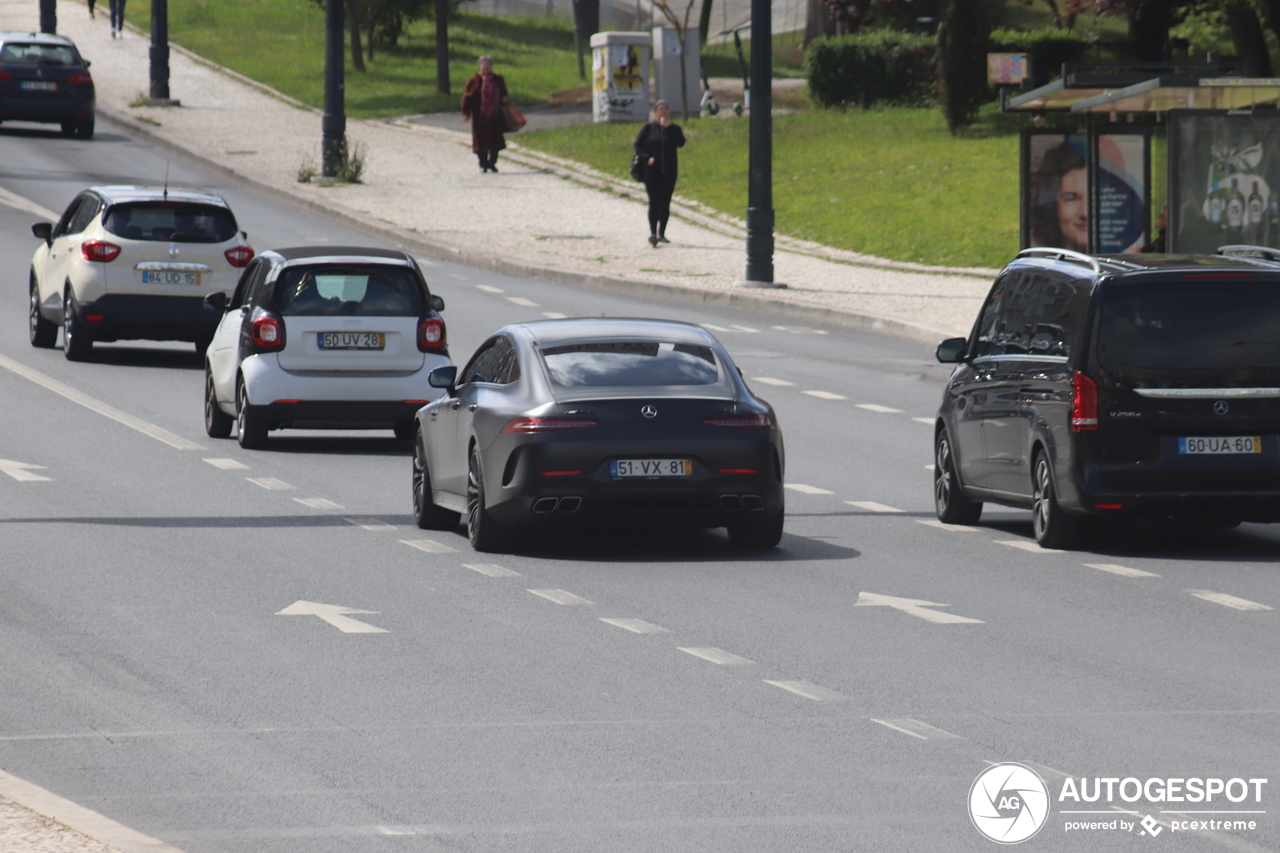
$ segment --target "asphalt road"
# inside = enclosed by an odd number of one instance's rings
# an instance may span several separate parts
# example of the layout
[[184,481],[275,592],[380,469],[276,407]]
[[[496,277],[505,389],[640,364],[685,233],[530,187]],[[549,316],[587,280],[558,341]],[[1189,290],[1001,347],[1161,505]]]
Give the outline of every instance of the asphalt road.
[[[409,451],[386,433],[273,432],[268,451],[250,452],[202,433],[200,360],[188,344],[100,344],[91,364],[75,364],[26,343],[26,285],[33,215],[0,203],[0,718],[0,768],[186,851],[668,851],[993,850],[969,819],[969,786],[993,761],[1030,764],[1048,783],[1050,816],[1027,850],[1280,850],[1274,804],[1279,777],[1280,530],[1251,524],[1232,531],[1124,530],[1089,552],[1044,553],[1031,541],[1029,513],[991,509],[978,528],[942,528],[932,522],[930,423],[946,373],[925,346],[756,314],[632,300],[430,262],[432,289],[445,298],[452,353],[459,362],[498,325],[550,315],[659,316],[702,322],[724,340],[754,388],[776,406],[788,441],[788,523],[780,549],[754,558],[729,552],[722,532],[594,532],[572,540],[539,539],[518,555],[475,555],[461,533],[418,531],[409,518]],[[0,128],[0,188],[59,212],[88,183],[162,181],[167,158],[103,126],[92,143]],[[254,247],[372,241],[173,159],[169,182],[213,188],[227,196]],[[1066,777],[1258,779],[1262,798],[1204,804],[1059,800]],[[315,616],[279,614],[299,601],[336,605],[376,632],[346,632]],[[1175,820],[1254,819],[1253,831],[1181,831]],[[1133,828],[1066,830],[1067,822],[1116,820]],[[1252,811],[1249,815],[1175,815],[1170,809]],[[933,604],[887,607],[881,595]],[[1155,839],[1135,823],[1150,814]]]

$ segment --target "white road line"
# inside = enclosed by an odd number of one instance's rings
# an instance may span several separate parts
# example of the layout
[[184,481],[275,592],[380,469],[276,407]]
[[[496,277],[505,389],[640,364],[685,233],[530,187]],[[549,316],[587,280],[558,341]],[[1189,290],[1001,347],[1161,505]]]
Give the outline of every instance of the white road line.
[[234,459],[228,458],[206,458],[203,461],[217,468],[225,470],[249,470],[250,467]]
[[128,414],[96,399],[8,357],[0,355],[0,366],[71,401],[179,450],[202,450],[206,448],[153,424]]
[[795,681],[783,681],[765,680],[765,683],[772,685],[804,697],[817,701],[826,701],[837,700],[845,698],[837,692],[803,680]]
[[424,539],[426,540],[399,540],[401,543],[428,553],[455,553],[456,549],[434,540]]
[[557,312],[542,312],[544,317],[551,319],[566,319],[567,315],[563,313]]
[[732,328],[736,331],[747,333],[758,333],[760,330],[753,328],[735,324]]
[[544,598],[558,604],[565,605],[588,605],[593,603],[588,600],[561,589],[547,589],[541,590],[529,589],[528,592]]
[[845,503],[854,506],[873,512],[880,513],[904,513],[904,510],[873,501],[845,501]]
[[350,524],[360,527],[365,530],[374,531],[396,530],[395,526],[377,519],[369,519],[345,518],[344,520]]
[[533,301],[523,297],[510,297],[509,295],[506,299],[516,305],[524,307],[539,307],[539,303],[533,302]]
[[489,577],[519,577],[519,573],[495,564],[462,564],[462,567],[480,573]]
[[859,408],[878,413],[893,413],[895,414],[902,413],[902,410],[885,406],[878,404],[854,404]]
[[341,509],[345,507],[328,499],[320,498],[293,498],[294,501],[314,509]]
[[34,473],[34,469],[47,470],[46,466],[0,459],[0,473],[4,473],[13,479],[22,482],[53,481],[53,479],[39,474]]
[[271,490],[290,490],[296,488],[276,478],[246,478],[247,481],[266,489]]
[[33,201],[0,187],[0,203],[18,210],[23,211],[53,222],[59,221],[60,215],[47,209]]
[[845,396],[830,392],[819,390],[804,390],[802,393],[821,399],[828,400],[844,400],[849,399]]
[[793,483],[784,484],[784,488],[793,490],[801,493],[813,495],[829,495],[834,493],[830,491],[816,487],[803,484]]
[[748,659],[737,656],[715,647],[680,647],[678,650],[719,665],[729,665],[733,666],[750,665],[755,663]]
[[795,383],[780,379],[769,377],[753,377],[752,381],[759,382],[773,386],[794,386]]
[[933,424],[936,422],[936,418],[914,417],[910,420],[921,423],[926,424]]
[[951,524],[947,524],[935,519],[916,519],[917,523],[937,529],[952,532],[973,532],[983,529],[978,527],[963,525]]
[[772,328],[776,330],[797,334],[818,335],[825,335],[829,333],[824,330],[801,326],[773,326]]
[[872,718],[871,721],[922,740],[957,740],[962,739],[960,736],[911,718],[885,719]]
[[1057,549],[1043,548],[1033,541],[1023,540],[995,540],[995,544],[999,544],[1018,549],[1031,553],[1040,554],[1057,554],[1066,553],[1066,551]]
[[631,632],[641,634],[646,634],[667,633],[668,630],[659,626],[634,618],[600,618],[600,621],[619,627]]
[[1083,564],[1087,567],[1126,577],[1136,578],[1159,577],[1161,575],[1137,569],[1115,564]]
[[711,324],[704,323],[700,325],[705,329],[720,332],[729,332],[733,330],[731,329]]
[[477,289],[490,293],[502,293],[506,292],[503,289],[492,286],[486,285],[476,285]]
[[1192,595],[1207,601],[1235,609],[1246,611],[1269,611],[1274,609],[1269,606],[1223,593],[1206,590],[1186,590]]

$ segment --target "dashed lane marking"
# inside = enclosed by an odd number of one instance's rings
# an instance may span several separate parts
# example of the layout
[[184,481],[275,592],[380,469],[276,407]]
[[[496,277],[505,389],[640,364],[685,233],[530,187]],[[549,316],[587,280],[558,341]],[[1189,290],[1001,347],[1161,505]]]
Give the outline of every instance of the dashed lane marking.
[[551,319],[566,319],[567,315],[563,313],[557,312],[542,312],[544,317]]
[[780,379],[769,377],[755,377],[751,380],[773,386],[794,386],[795,383]]
[[1023,540],[995,540],[995,543],[1022,550],[1030,553],[1043,554],[1055,554],[1068,553],[1064,550],[1044,548],[1033,541]]
[[795,334],[810,335],[828,335],[827,331],[810,327],[800,326],[786,326],[774,325],[773,329]]
[[960,736],[911,718],[885,719],[872,718],[871,721],[886,727],[922,740],[962,740]]
[[700,325],[705,329],[706,329],[718,332],[728,332],[732,331],[731,329],[724,327],[708,323],[704,323]]
[[396,530],[395,526],[387,523],[378,519],[368,518],[363,519],[355,518],[346,518],[343,520],[350,524],[360,527],[365,530],[374,531]]
[[951,524],[947,524],[935,519],[916,519],[917,523],[937,529],[952,532],[973,532],[983,529],[978,527],[963,525]]
[[918,417],[914,417],[910,420],[921,423],[926,424],[934,424],[936,420],[935,418]]
[[1153,573],[1133,568],[1115,564],[1083,564],[1087,567],[1126,577],[1135,578],[1143,578],[1160,577],[1160,575]]
[[755,662],[714,647],[680,647],[679,650],[686,653],[719,665],[726,665],[735,666],[750,665]]
[[314,509],[340,509],[344,508],[342,505],[324,498],[293,498],[294,501]]
[[462,567],[490,577],[519,577],[519,573],[495,564],[462,564]]
[[502,293],[506,292],[503,289],[488,285],[476,285],[477,289],[490,293]]
[[849,399],[845,396],[830,392],[819,390],[804,390],[802,393],[821,399],[828,400],[844,400]]
[[790,489],[804,494],[817,495],[830,495],[835,492],[808,485],[796,483],[784,484],[784,488]]
[[646,634],[667,633],[668,630],[659,626],[634,618],[601,618],[600,621],[619,627],[631,632],[641,634]]
[[1269,611],[1274,609],[1269,606],[1227,594],[1206,590],[1187,590],[1191,595],[1204,600],[1231,608],[1244,611]]
[[897,414],[902,413],[902,410],[877,404],[854,404],[859,408],[878,413],[892,413]]
[[265,489],[272,490],[293,490],[295,487],[275,478],[246,478],[246,480]]
[[760,331],[754,328],[734,324],[732,330],[747,333],[757,333]]
[[845,501],[845,503],[866,510],[877,513],[904,513],[904,510],[873,501]]
[[547,589],[541,590],[529,589],[528,592],[546,599],[558,604],[565,605],[589,605],[593,603],[586,599],[561,589]]
[[826,701],[839,700],[845,698],[840,693],[803,680],[791,681],[785,681],[765,680],[765,683],[815,701]]
[[250,467],[234,459],[228,458],[206,458],[203,461],[217,468],[224,470],[249,470]]
[[456,549],[434,540],[426,539],[421,540],[399,540],[401,543],[428,553],[455,553]]
[[506,299],[516,305],[524,307],[539,307],[539,303],[533,302],[533,301],[523,297],[510,297],[509,295]]

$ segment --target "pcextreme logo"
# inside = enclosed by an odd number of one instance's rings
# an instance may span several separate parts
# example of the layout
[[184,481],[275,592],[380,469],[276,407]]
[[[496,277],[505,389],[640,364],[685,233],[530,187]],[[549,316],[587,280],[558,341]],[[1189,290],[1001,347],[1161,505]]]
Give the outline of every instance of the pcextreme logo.
[[1015,763],[1001,763],[992,766],[978,776],[971,787],[968,804],[971,820],[980,833],[992,841],[1004,844],[1015,844],[1033,837],[1045,824],[1049,811],[1049,795],[1047,785],[1036,772],[1023,765]]

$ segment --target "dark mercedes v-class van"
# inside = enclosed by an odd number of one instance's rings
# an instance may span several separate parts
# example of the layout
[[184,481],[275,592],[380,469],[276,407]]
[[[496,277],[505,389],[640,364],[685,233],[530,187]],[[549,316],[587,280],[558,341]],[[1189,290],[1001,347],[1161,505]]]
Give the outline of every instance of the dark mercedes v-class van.
[[1256,247],[1224,247],[1218,256],[1133,255],[1091,256],[1060,249],[1025,249],[998,275],[969,338],[944,341],[936,350],[939,361],[956,365],[944,392],[935,427],[935,505],[940,521],[967,525],[978,521],[984,501],[1032,509],[1035,538],[1044,548],[1072,547],[1093,518],[1180,519],[1219,525],[1280,521],[1280,251]]

